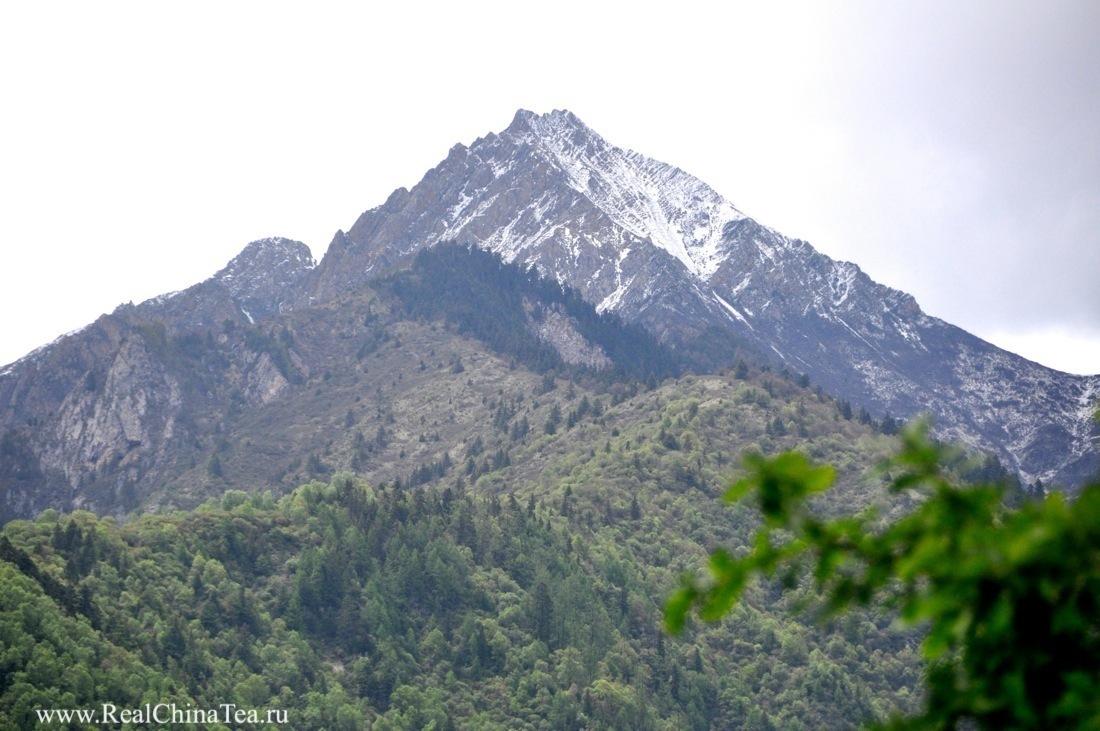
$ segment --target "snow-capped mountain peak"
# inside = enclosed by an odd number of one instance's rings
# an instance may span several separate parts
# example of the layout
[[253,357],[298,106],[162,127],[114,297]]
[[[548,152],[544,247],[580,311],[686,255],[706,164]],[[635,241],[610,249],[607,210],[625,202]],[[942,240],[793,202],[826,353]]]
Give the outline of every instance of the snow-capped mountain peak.
[[381,206],[364,213],[346,235],[338,235],[317,272],[315,297],[333,296],[399,264],[418,249],[445,241],[492,250],[572,286],[597,307],[646,326],[667,341],[706,354],[707,368],[719,364],[733,341],[779,360],[782,367],[805,373],[831,393],[867,408],[872,414],[908,417],[927,410],[934,415],[941,434],[999,454],[1006,465],[1031,480],[1079,482],[1100,464],[1092,436],[1095,427],[1080,418],[1079,399],[1099,382],[1058,373],[1003,351],[922,312],[911,296],[874,282],[854,264],[834,261],[803,241],[791,239],[754,221],[700,180],[679,169],[609,143],[568,110],[540,114],[521,110],[505,130],[456,147],[411,190],[398,190]]
[[638,153],[612,146],[569,111],[556,111],[540,116],[522,109],[506,132],[529,143],[551,158],[567,175],[571,187],[587,198],[622,227],[640,239],[647,239],[676,258],[694,275],[705,281],[713,275],[723,259],[723,236],[728,224],[745,218],[744,214],[703,182],[675,167],[661,163]]
[[305,243],[279,237],[269,237],[252,242],[210,279],[225,287],[234,301],[249,321],[275,314],[289,307],[299,287],[307,275],[317,265],[309,248]]

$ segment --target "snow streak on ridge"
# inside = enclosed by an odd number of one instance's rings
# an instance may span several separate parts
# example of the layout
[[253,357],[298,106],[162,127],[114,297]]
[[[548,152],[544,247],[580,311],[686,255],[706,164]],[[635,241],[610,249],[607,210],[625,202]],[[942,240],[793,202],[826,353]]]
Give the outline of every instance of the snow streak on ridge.
[[540,116],[522,110],[516,118],[529,128],[528,141],[550,156],[567,175],[571,186],[590,200],[616,223],[639,238],[649,240],[680,260],[691,273],[704,281],[708,281],[724,260],[723,233],[728,223],[744,219],[745,215],[703,182],[677,168],[611,145],[568,111],[557,111]]

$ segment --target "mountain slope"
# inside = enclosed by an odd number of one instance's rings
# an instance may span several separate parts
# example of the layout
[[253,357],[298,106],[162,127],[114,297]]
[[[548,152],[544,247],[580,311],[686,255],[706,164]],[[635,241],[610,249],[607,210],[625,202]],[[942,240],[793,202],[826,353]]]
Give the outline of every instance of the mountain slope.
[[152,485],[168,481],[193,459],[197,444],[210,435],[234,400],[259,402],[282,389],[296,373],[294,364],[274,362],[271,353],[283,352],[265,342],[248,341],[244,335],[255,317],[269,316],[283,308],[314,263],[306,245],[282,239],[267,239],[250,244],[229,265],[211,278],[184,291],[161,296],[137,305],[125,304],[76,333],[69,334],[0,371],[0,520],[33,514],[48,507],[69,509],[81,507],[122,514],[140,504],[152,491]]
[[412,190],[399,189],[381,206],[364,213],[347,233],[339,232],[314,276],[317,297],[334,296],[394,267],[419,249],[447,241],[489,249],[576,288],[599,309],[645,325],[669,343],[681,345],[723,333],[876,413],[907,417],[926,410],[935,415],[939,434],[994,453],[1027,481],[1077,485],[1100,466],[1088,409],[1100,393],[1100,376],[1082,377],[1060,373],[1006,352],[922,312],[912,297],[874,282],[854,264],[834,261],[802,241],[790,239],[753,221],[700,181],[675,168],[609,144],[568,111],[539,116],[522,110],[506,130],[457,147]]
[[[303,244],[281,240],[257,241],[212,278],[177,294],[119,308],[113,313],[10,366],[0,377],[0,521],[34,515],[47,508],[84,509],[121,516],[138,507],[192,506],[233,486],[284,492],[313,477],[330,475],[334,469],[352,470],[374,481],[407,481],[419,467],[428,471],[463,452],[462,442],[480,433],[488,443],[493,422],[502,418],[497,391],[515,381],[527,392],[553,388],[554,376],[589,379],[626,393],[638,382],[680,371],[678,358],[646,331],[597,312],[576,293],[481,251],[439,248],[397,276],[324,303],[306,304],[303,287],[313,264]],[[545,423],[554,398],[543,397],[544,405],[529,414],[533,422]]]

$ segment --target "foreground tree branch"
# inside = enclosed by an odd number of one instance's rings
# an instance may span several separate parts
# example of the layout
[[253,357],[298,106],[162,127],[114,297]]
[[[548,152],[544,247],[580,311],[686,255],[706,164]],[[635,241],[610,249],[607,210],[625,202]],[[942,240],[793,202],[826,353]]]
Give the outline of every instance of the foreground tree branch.
[[1100,728],[1100,701],[1095,691],[1100,685],[1100,483],[1094,481],[1071,504],[1058,492],[1009,510],[1003,505],[1004,489],[997,485],[959,486],[944,473],[945,448],[929,440],[924,423],[904,430],[900,452],[883,466],[893,491],[917,491],[922,498],[910,514],[884,527],[873,512],[832,520],[815,518],[806,501],[830,488],[836,474],[831,467],[814,465],[794,451],[773,458],[747,457],[748,475],[727,489],[725,500],[755,499],[764,518],[749,553],[740,559],[719,548],[710,556],[709,577],[686,576],[666,607],[666,625],[672,633],[680,632],[694,609],[704,621],[718,621],[729,611],[755,576],[793,576],[807,570],[830,616],[870,603],[899,613],[902,622],[929,627],[921,649],[926,665],[926,707],[919,717],[889,721],[889,728],[949,729],[965,718],[983,728]]

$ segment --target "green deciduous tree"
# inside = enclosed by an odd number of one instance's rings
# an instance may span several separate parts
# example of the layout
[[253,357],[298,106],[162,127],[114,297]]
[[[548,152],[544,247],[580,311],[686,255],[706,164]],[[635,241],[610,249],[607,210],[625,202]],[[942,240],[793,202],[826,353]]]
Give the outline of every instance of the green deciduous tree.
[[693,609],[710,622],[727,614],[754,576],[780,576],[790,583],[808,575],[822,596],[827,617],[856,606],[873,604],[898,612],[902,621],[928,627],[922,650],[926,667],[927,703],[919,717],[891,721],[894,728],[950,729],[963,719],[987,729],[1100,728],[1100,598],[1100,481],[1086,487],[1072,503],[1057,492],[1014,509],[1004,508],[1004,489],[995,485],[959,486],[944,473],[945,448],[928,440],[926,425],[905,429],[900,452],[883,466],[894,491],[917,491],[916,507],[901,519],[885,525],[871,512],[833,520],[819,519],[808,506],[809,498],[826,490],[835,479],[832,467],[813,465],[799,453],[789,452],[770,460],[756,455],[745,460],[750,473],[727,490],[728,502],[755,496],[764,519],[748,554],[738,559],[722,549],[711,554],[709,581],[687,576],[665,609],[668,629],[679,632]]

